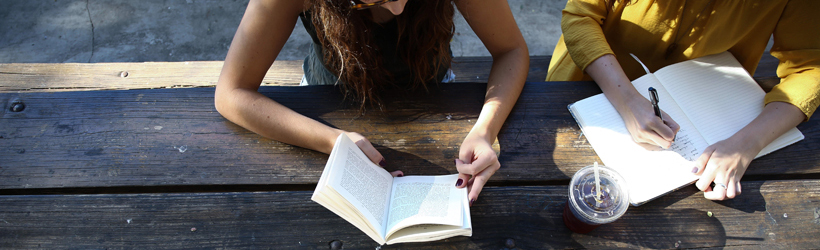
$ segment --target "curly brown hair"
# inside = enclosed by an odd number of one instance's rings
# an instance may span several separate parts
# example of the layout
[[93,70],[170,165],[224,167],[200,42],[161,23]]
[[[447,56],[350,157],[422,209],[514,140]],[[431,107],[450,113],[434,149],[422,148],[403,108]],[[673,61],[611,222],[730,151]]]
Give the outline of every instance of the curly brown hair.
[[[323,55],[326,65],[331,72],[338,76],[346,92],[360,102],[360,108],[364,109],[366,103],[375,104],[381,103],[377,93],[392,77],[391,73],[380,67],[382,60],[373,42],[375,34],[371,31],[375,25],[370,11],[351,10],[351,0],[308,0],[312,14],[312,23],[315,28],[317,37],[323,47]],[[454,32],[453,18],[455,11],[452,0],[419,0],[417,1],[408,1],[402,14],[396,17],[399,37],[397,42],[398,54],[413,74],[413,86],[427,88],[427,83],[434,80],[441,67],[449,67],[452,60],[449,50],[449,44]]]

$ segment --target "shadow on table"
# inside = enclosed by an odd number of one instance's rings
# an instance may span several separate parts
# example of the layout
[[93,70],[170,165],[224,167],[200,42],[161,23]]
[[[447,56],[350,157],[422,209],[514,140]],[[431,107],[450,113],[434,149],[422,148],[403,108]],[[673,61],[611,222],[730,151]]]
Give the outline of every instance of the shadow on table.
[[[572,235],[576,240],[584,243],[584,247],[594,247],[603,243],[598,241],[617,241],[633,246],[652,248],[682,248],[721,247],[725,246],[727,240],[752,242],[763,242],[765,238],[755,237],[744,237],[728,236],[725,228],[717,216],[730,214],[734,210],[750,213],[766,210],[766,202],[760,191],[761,182],[743,182],[745,192],[734,199],[722,201],[711,201],[703,198],[703,194],[693,185],[688,186],[638,207],[630,207],[626,214],[616,222],[602,226],[587,235]],[[715,216],[710,216],[710,211]]]
[[668,249],[673,248],[718,247],[726,246],[726,232],[720,221],[715,217],[709,217],[703,211],[696,209],[662,209],[664,210],[632,208],[629,212],[616,222],[599,227],[587,235],[573,235],[573,239],[583,243],[584,247],[590,248],[601,245],[608,245],[617,246],[618,244],[608,243],[608,241],[620,242],[629,247],[658,248]]
[[374,144],[374,146],[388,162],[385,168],[389,171],[402,170],[405,175],[440,175],[455,174],[456,172],[455,168],[451,166],[441,166],[421,157],[405,152],[382,146],[378,144]]
[[[760,191],[761,187],[764,182],[757,181],[755,182],[747,182],[741,181],[741,184],[743,192],[738,196],[733,199],[718,201],[712,201],[716,204],[729,208],[734,209],[748,213],[753,213],[759,211],[766,211],[767,204],[763,196]],[[702,193],[699,193],[700,198],[702,199]]]

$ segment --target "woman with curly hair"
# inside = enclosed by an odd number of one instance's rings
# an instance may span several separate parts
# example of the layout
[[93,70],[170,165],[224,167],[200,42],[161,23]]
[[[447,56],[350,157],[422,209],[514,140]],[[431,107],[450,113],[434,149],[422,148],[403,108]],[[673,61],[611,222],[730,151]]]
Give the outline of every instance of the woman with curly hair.
[[[483,107],[477,121],[462,143],[455,165],[460,174],[456,186],[463,188],[470,184],[469,197],[471,203],[476,199],[486,181],[499,169],[500,164],[491,146],[520,93],[527,75],[529,64],[528,49],[505,0],[251,0],[243,17],[229,50],[216,88],[215,105],[220,114],[236,124],[268,138],[329,154],[339,133],[346,133],[374,163],[385,167],[387,160],[360,134],[330,127],[300,114],[257,92],[265,74],[286,42],[296,23],[300,18],[314,42],[303,67],[306,72],[301,85],[320,85],[337,84],[364,109],[369,104],[379,105],[378,91],[388,86],[403,88],[422,88],[442,81],[453,73],[448,72],[452,59],[449,46],[454,31],[453,16],[457,7],[493,57],[493,61]],[[393,175],[403,175],[399,170]]]

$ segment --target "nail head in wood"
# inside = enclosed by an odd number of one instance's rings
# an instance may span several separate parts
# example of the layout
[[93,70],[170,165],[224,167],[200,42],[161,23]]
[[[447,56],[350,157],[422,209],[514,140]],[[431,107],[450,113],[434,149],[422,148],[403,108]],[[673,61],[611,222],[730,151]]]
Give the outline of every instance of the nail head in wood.
[[121,71],[119,75],[124,78],[128,76],[129,73],[126,71]]
[[343,249],[343,242],[339,240],[334,240],[329,243],[330,247],[331,250],[339,250]]
[[505,240],[505,247],[508,248],[513,248],[515,247],[515,243],[514,239],[509,238]]
[[24,110],[25,109],[25,105],[23,102],[19,102],[19,101],[17,102],[13,102],[10,108],[10,111],[15,112],[20,112]]

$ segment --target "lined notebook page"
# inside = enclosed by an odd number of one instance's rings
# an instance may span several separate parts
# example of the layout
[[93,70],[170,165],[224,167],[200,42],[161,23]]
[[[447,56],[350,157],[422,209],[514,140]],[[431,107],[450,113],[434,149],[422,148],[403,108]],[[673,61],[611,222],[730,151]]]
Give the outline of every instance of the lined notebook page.
[[[649,100],[649,96],[648,87],[654,87],[657,91],[659,100],[658,105],[669,116],[664,118],[665,120],[670,118],[680,125],[681,129],[677,135],[676,140],[668,150],[676,151],[683,157],[693,163],[705,149],[709,145],[685,114],[682,109],[673,99],[669,93],[653,74],[647,74],[633,81],[633,85],[643,97]],[[691,166],[688,170],[691,170]]]
[[[585,136],[605,165],[614,168],[623,176],[630,187],[630,204],[638,205],[693,182],[698,178],[691,173],[692,163],[707,145],[703,139],[688,122],[684,122],[674,145],[671,150],[656,151],[649,151],[634,142],[626,128],[623,120],[615,109],[602,93],[577,102],[570,107]],[[675,119],[683,113],[670,101],[660,106]],[[647,75],[634,82],[638,82],[638,86],[649,84],[653,86],[660,85],[654,77]],[[658,88],[660,98],[670,98],[665,90]],[[680,117],[679,122],[687,120]]]
[[[662,68],[655,73],[656,77],[662,82],[667,90],[708,143],[712,144],[730,137],[753,120],[762,112],[765,93],[734,57],[729,51],[721,53],[679,63]],[[795,127],[765,148],[758,157],[799,140],[804,137]]]
[[655,73],[656,77],[661,81],[692,122],[701,132],[704,138],[710,144],[726,139],[741,129],[759,115],[763,108],[763,100],[765,93],[729,52],[725,52],[720,54],[712,55],[675,64],[663,68]]

